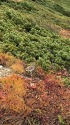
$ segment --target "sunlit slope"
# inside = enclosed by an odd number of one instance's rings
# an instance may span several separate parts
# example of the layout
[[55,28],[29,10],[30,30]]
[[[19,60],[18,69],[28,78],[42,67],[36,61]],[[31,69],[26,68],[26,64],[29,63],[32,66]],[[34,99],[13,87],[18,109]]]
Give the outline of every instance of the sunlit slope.
[[68,0],[52,0],[54,1],[58,4],[65,8],[65,9],[70,11],[70,1]]
[[[10,1],[10,0],[5,1],[1,0],[0,3],[0,51],[7,53],[5,52],[11,53],[16,56],[29,62],[35,61],[45,69],[45,70],[53,68],[54,69],[58,69],[67,68],[69,71],[70,63],[70,44],[69,35],[68,37],[66,36],[67,39],[65,39],[62,35],[62,39],[61,36],[60,31],[65,31],[65,35],[67,31],[68,33],[70,28],[70,23],[69,10],[66,10],[64,6],[63,8],[63,3],[61,6],[60,2],[58,3],[54,1],[44,0],[23,0],[22,2],[18,2],[15,0]],[[61,11],[60,9],[61,7]]]

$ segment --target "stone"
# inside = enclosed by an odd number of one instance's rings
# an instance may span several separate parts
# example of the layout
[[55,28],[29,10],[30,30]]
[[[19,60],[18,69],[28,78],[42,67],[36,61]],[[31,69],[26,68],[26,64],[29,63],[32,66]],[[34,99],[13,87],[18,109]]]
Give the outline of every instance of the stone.
[[33,63],[25,69],[27,70],[25,71],[31,72],[35,70],[35,63]]
[[13,73],[11,69],[5,67],[1,67],[0,70],[0,78],[3,77],[11,75]]
[[0,65],[0,69],[4,68],[2,67],[4,66]]

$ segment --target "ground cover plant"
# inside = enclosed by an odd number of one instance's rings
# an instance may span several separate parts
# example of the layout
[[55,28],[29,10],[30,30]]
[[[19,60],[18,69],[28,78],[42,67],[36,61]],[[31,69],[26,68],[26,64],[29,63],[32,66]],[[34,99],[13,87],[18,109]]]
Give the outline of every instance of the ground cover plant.
[[[18,2],[16,1],[12,1],[6,0],[8,1],[1,1],[0,4],[0,51],[3,52],[8,53],[6,52],[11,53],[19,58],[20,58],[29,62],[35,61],[45,69],[46,71],[51,69],[52,68],[55,70],[57,70],[65,68],[69,71],[70,71],[70,48],[70,42],[69,21],[69,15],[64,15],[66,9],[69,13],[69,9],[68,11],[64,5],[64,10],[60,9],[59,5],[60,7],[59,1],[56,6],[55,2],[49,1],[36,1],[26,0]],[[66,37],[67,39],[64,38],[60,36],[60,34]],[[58,6],[60,11],[62,12],[58,12]]]
[[[69,118],[70,114],[69,110],[70,102],[70,87],[68,86],[66,87],[63,81],[62,77],[63,76],[58,73],[56,75],[54,71],[50,71],[49,73],[45,72],[44,71],[41,67],[37,66],[36,65],[35,75],[34,73],[33,79],[31,76],[27,76],[23,71],[22,75],[20,71],[21,69],[21,67],[20,66],[19,68],[19,72],[15,72],[15,69],[13,73],[14,74],[9,75],[5,77],[1,77],[0,80],[0,124],[3,125],[52,125],[69,125],[70,120]],[[17,60],[16,57],[14,62],[9,62],[7,66],[7,61],[10,59],[15,59],[12,56],[4,54],[1,53],[0,57],[1,63],[2,66],[3,64],[2,60],[5,59],[4,67],[9,66],[9,68],[11,68],[10,65],[14,64]],[[21,63],[21,65],[25,70],[26,68],[26,66]],[[15,63],[17,64],[19,62]],[[22,62],[21,60],[20,62]],[[2,58],[3,57],[5,58]]]
[[69,0],[14,0],[0,0],[0,125],[69,125],[70,123],[70,7],[69,9],[70,4]]

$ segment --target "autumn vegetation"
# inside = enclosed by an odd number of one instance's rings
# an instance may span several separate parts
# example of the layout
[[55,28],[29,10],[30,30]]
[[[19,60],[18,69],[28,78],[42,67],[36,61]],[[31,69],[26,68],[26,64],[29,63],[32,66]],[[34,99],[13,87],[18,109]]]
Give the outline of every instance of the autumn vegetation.
[[[54,71],[46,72],[39,66],[36,66],[35,74],[34,75],[34,79],[32,79],[32,77],[26,75],[26,73],[24,73],[26,67],[25,63],[22,63],[22,61],[17,59],[11,55],[1,53],[0,56],[0,64],[4,66],[5,67],[13,68],[13,74],[5,77],[0,78],[0,84],[2,84],[2,86],[0,88],[0,125],[52,125],[69,125],[69,118],[70,114],[69,110],[70,102],[70,95],[69,90],[70,92],[70,88],[68,85],[67,88],[63,82],[62,77],[58,72],[57,76]],[[18,64],[18,72],[15,70]],[[23,72],[22,72],[21,67],[23,70]],[[19,66],[21,63],[21,66]],[[14,65],[14,69],[13,67]]]
[[[5,74],[0,76],[0,125],[70,125],[70,4],[69,0],[0,0],[0,67],[1,65],[0,74],[4,73]],[[7,69],[10,71],[7,73]],[[2,70],[3,68],[3,72],[1,72]],[[7,74],[5,75],[6,72]]]

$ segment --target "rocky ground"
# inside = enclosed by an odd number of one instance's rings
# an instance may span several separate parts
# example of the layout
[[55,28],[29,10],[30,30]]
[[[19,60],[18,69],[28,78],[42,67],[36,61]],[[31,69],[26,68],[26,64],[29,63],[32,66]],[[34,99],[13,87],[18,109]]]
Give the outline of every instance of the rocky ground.
[[0,65],[0,78],[3,77],[11,75],[13,72],[10,68],[2,67],[4,66]]

